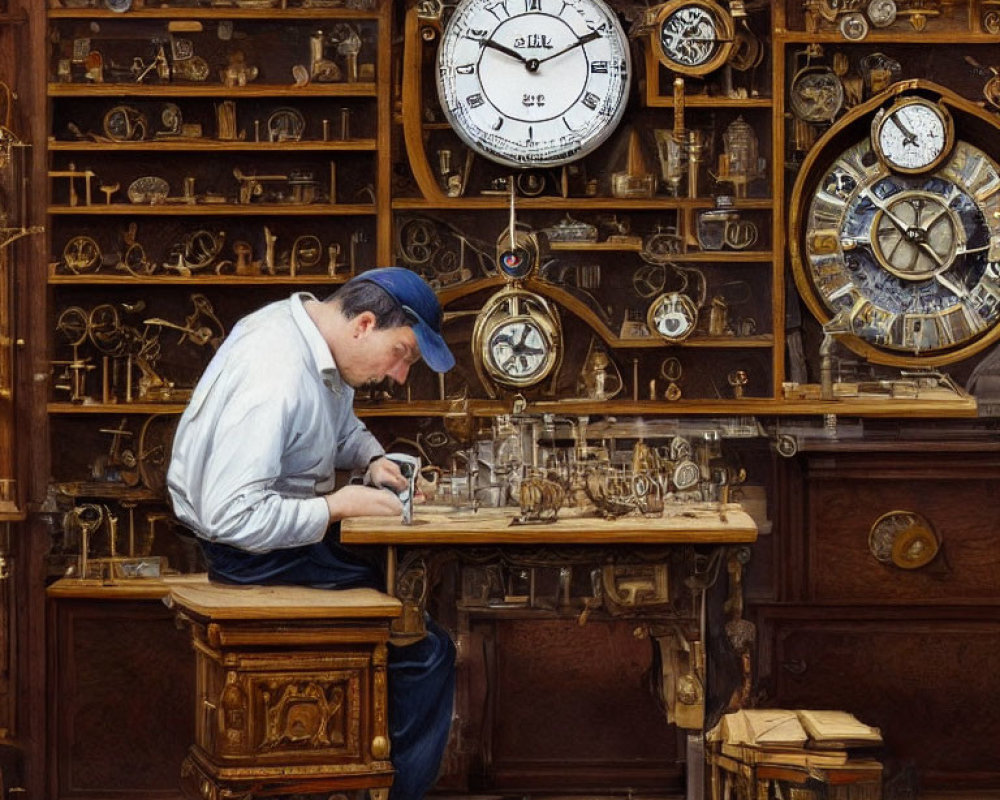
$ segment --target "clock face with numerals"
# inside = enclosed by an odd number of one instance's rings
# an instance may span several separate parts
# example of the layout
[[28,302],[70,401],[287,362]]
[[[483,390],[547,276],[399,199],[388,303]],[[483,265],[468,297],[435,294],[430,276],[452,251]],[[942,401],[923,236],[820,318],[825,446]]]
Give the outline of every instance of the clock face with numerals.
[[619,123],[627,105],[630,73],[629,43],[615,14],[600,0],[461,0],[449,20],[439,47],[437,85],[441,105],[450,124],[469,147],[496,162],[513,167],[545,167],[563,164],[582,157],[603,143]]
[[936,169],[915,174],[893,172],[873,151],[871,140],[867,137],[842,153],[825,171],[808,201],[802,236],[802,257],[794,260],[796,279],[803,296],[820,318],[840,313],[854,337],[880,356],[872,360],[895,364],[944,363],[971,354],[995,339],[1000,308],[1000,165],[991,156],[965,140],[956,142],[949,157]]

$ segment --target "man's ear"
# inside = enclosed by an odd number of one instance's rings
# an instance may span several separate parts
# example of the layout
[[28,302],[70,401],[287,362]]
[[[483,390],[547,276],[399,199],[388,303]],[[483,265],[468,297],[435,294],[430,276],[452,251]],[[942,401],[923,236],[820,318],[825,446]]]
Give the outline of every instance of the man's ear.
[[363,311],[352,319],[353,327],[353,332],[356,337],[361,337],[376,329],[376,318],[373,312],[369,311]]

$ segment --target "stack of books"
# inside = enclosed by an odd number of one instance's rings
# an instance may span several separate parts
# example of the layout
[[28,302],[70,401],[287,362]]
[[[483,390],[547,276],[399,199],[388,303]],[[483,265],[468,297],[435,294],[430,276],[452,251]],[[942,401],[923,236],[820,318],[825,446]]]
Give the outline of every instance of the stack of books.
[[718,726],[709,733],[709,740],[717,742],[720,754],[751,765],[765,764],[822,768],[844,766],[855,757],[857,748],[872,748],[883,744],[879,729],[865,724],[848,712],[827,710],[744,709],[724,715]]

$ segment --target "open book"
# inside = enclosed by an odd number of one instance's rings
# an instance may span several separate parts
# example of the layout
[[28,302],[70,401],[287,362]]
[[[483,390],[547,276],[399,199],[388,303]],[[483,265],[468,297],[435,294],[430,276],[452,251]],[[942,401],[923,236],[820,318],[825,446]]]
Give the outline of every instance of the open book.
[[798,716],[812,743],[821,748],[847,748],[877,745],[883,743],[880,730],[864,723],[848,712],[835,710],[798,710]]
[[743,709],[724,715],[720,724],[720,740],[731,745],[745,745],[770,749],[839,749],[877,745],[883,743],[880,730],[860,721],[853,715],[845,711],[827,710]]
[[725,715],[721,723],[721,738],[724,743],[739,745],[748,745],[785,748],[802,748],[808,740],[808,735],[794,710],[770,709],[742,709]]

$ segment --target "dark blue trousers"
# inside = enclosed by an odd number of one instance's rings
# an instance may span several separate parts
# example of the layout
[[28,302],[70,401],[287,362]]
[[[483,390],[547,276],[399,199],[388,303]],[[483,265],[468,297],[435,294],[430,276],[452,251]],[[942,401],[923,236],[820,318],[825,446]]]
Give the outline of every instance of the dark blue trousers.
[[[453,708],[455,681],[455,647],[447,632],[428,617],[426,638],[402,648],[389,644],[388,657],[389,730],[391,743],[391,758],[396,772],[389,800],[420,800],[436,780],[449,732]],[[378,563],[339,544],[339,526],[333,525],[322,543],[261,553],[253,553],[222,544],[200,541],[208,563],[210,579],[226,583],[300,585],[330,589],[365,587],[384,589],[382,570]]]

